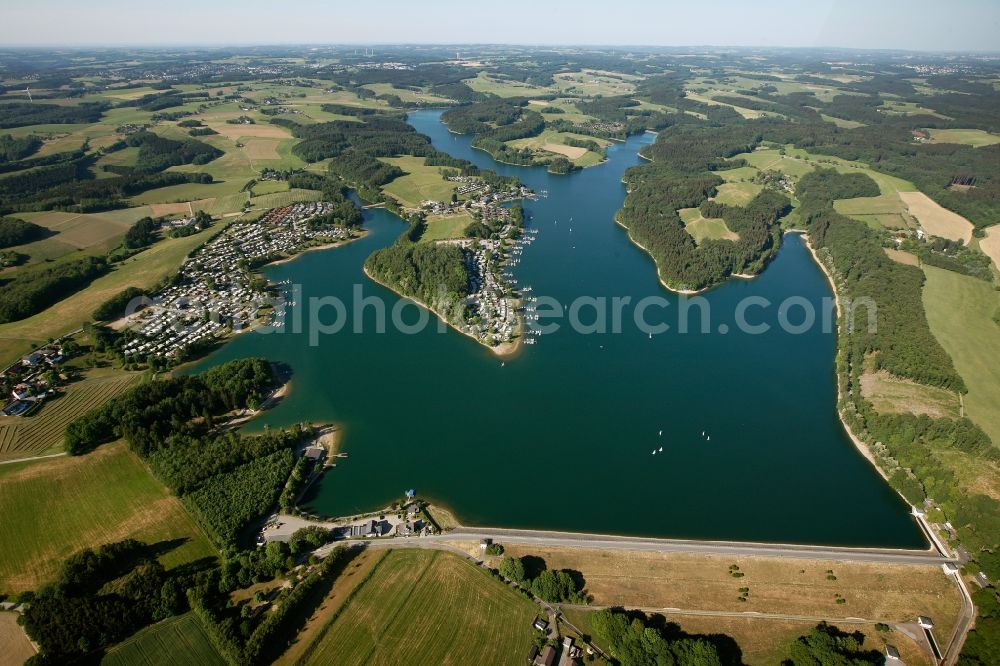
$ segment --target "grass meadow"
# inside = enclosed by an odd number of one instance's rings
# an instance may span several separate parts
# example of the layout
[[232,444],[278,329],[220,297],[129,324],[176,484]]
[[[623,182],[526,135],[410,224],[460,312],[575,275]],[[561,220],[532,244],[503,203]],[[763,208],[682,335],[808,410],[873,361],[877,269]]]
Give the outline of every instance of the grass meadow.
[[534,630],[530,625],[538,610],[535,604],[520,596],[467,561],[450,553],[419,549],[391,551],[376,567],[369,578],[347,602],[329,626],[319,634],[304,655],[303,664],[432,664],[455,663],[522,664],[530,646]]
[[192,611],[183,615],[166,619],[141,631],[115,647],[107,653],[101,662],[102,666],[172,666],[178,664],[187,664],[203,666],[225,666],[226,662],[214,648],[200,620]]
[[102,446],[88,455],[5,465],[0,465],[0,506],[4,506],[4,517],[0,524],[0,590],[7,593],[36,588],[53,578],[63,560],[77,550],[133,537],[149,543],[176,541],[176,546],[160,558],[166,567],[216,555],[208,541],[183,509],[180,502],[155,480],[139,459],[121,443]]
[[1000,357],[1000,326],[993,318],[1000,308],[1000,296],[990,283],[968,276],[929,266],[923,266],[927,278],[923,291],[923,300],[932,332],[952,358],[969,391],[964,400],[967,415],[988,433],[995,443],[1000,443],[1000,365],[995,360]]

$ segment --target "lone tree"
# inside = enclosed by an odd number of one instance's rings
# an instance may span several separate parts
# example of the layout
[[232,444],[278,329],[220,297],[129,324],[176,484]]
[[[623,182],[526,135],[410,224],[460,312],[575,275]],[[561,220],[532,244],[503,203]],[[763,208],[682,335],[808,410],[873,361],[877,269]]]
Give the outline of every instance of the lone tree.
[[499,572],[505,578],[519,584],[523,582],[525,578],[525,569],[523,563],[520,558],[516,558],[508,556],[502,559],[499,566]]

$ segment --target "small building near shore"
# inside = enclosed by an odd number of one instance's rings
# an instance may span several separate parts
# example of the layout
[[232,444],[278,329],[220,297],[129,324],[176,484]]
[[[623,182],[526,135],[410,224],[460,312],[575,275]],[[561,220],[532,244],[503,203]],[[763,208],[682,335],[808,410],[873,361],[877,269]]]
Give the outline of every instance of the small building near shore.
[[886,645],[885,651],[886,655],[886,662],[898,662],[901,660],[899,651],[895,646],[891,645]]

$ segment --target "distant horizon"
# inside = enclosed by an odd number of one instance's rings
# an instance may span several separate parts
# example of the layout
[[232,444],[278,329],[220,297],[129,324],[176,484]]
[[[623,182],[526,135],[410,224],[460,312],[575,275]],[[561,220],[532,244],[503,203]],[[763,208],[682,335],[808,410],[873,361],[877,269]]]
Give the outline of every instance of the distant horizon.
[[492,47],[546,49],[590,49],[697,50],[794,51],[835,51],[890,54],[1000,56],[1000,47],[985,49],[928,49],[826,45],[806,46],[783,45],[717,44],[561,43],[493,42],[371,42],[367,41],[309,42],[221,42],[212,44],[197,42],[127,42],[33,43],[0,44],[0,51],[43,49],[85,50],[90,49],[139,49],[162,50],[192,49],[209,51],[237,48],[287,48],[291,47],[310,48],[362,47],[375,48],[412,47],[473,48]]
[[258,0],[220,0],[210,3],[176,0],[168,8],[147,0],[107,0],[89,5],[63,0],[38,0],[28,6],[4,7],[0,35],[0,48],[33,47],[93,48],[136,47],[216,47],[318,45],[493,45],[537,47],[756,48],[804,48],[982,54],[1000,52],[1000,4],[992,0],[966,0],[958,11],[947,11],[931,0],[819,0],[807,4],[793,0],[762,0],[754,5],[736,0],[719,0],[706,7],[668,0],[651,5],[639,0],[579,0],[575,2],[514,0],[495,8],[454,0],[428,0],[422,3],[384,0],[376,5],[331,4],[316,0],[302,0],[292,7]]

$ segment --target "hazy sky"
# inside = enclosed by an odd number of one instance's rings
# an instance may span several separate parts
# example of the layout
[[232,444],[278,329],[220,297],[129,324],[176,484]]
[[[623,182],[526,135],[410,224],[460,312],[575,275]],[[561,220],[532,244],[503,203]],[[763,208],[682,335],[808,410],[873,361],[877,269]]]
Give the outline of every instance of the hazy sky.
[[825,46],[927,50],[1000,51],[1000,0],[963,0],[953,3],[925,0],[589,0],[494,0],[487,2],[444,0],[293,0],[43,0],[0,0],[0,47],[21,44],[215,44],[360,43],[456,43]]

